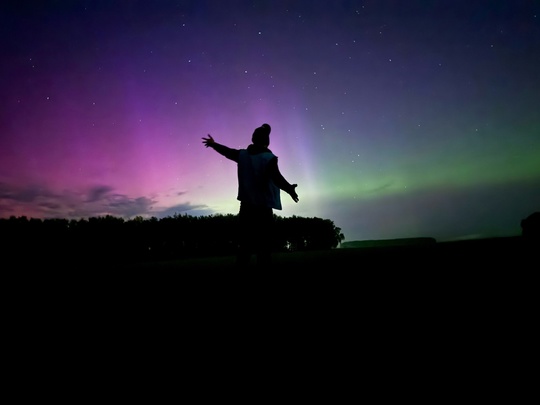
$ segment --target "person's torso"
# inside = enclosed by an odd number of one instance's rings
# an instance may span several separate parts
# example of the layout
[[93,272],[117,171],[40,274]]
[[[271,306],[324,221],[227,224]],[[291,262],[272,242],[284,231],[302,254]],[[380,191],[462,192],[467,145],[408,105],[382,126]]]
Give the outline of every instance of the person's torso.
[[281,205],[279,189],[272,181],[269,171],[269,162],[276,157],[272,152],[268,151],[251,154],[248,150],[244,149],[239,151],[238,172],[239,188],[238,199],[242,201],[247,201],[253,204],[266,206],[277,209],[282,209]]

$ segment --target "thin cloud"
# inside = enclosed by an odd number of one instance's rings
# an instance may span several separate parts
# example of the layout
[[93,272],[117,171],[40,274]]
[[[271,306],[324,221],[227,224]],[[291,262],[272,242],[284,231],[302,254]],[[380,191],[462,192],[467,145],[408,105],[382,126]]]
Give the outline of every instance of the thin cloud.
[[[148,217],[155,216],[161,218],[183,213],[194,212],[209,214],[213,213],[205,205],[199,204],[195,205],[187,202],[154,210],[157,200],[146,196],[132,197],[115,191],[113,187],[106,185],[93,186],[83,191],[65,190],[61,193],[57,193],[46,187],[35,185],[22,188],[17,186],[11,186],[5,183],[0,183],[0,217],[7,218],[11,216],[23,216],[46,219],[51,218],[79,219],[109,215],[127,219],[137,216]],[[178,192],[179,196],[185,195],[185,192]]]

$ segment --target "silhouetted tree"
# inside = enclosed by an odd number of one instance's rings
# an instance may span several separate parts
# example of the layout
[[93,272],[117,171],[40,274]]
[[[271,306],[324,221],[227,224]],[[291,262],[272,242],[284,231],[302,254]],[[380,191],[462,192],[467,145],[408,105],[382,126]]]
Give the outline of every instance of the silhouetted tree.
[[[41,219],[13,216],[8,219],[0,219],[0,235],[4,236],[3,257],[16,257],[26,260],[30,259],[38,263],[42,261],[71,261],[75,263],[97,263],[101,261],[118,261],[127,262],[134,261],[171,259],[192,256],[231,255],[235,253],[238,241],[237,215],[230,214],[224,215],[196,216],[176,215],[160,219],[153,217],[145,219],[140,216],[127,220],[109,215],[76,220],[56,219]],[[340,228],[336,227],[332,220],[317,218],[306,218],[294,216],[288,218],[280,217],[274,214],[275,225],[272,240],[274,251],[331,249],[337,247],[344,238]]]
[[521,220],[522,236],[525,240],[528,245],[537,247],[540,246],[540,212],[534,212],[527,217]]

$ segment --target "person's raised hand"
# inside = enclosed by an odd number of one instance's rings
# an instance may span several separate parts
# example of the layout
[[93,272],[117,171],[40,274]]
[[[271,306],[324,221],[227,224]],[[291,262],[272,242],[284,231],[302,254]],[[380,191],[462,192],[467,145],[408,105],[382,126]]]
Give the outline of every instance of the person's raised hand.
[[204,147],[208,147],[215,143],[214,139],[213,138],[209,133],[207,138],[202,137],[203,141],[203,144],[206,146]]
[[292,184],[292,188],[289,192],[289,194],[294,201],[297,202],[299,201],[299,198],[295,190],[295,189],[297,186],[297,184]]

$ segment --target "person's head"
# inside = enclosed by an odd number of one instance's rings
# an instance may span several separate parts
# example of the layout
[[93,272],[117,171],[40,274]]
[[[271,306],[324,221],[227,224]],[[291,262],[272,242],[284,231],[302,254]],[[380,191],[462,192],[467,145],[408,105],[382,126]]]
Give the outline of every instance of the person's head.
[[268,147],[270,143],[269,134],[270,136],[271,128],[266,122],[259,127],[254,130],[252,137],[252,144]]

